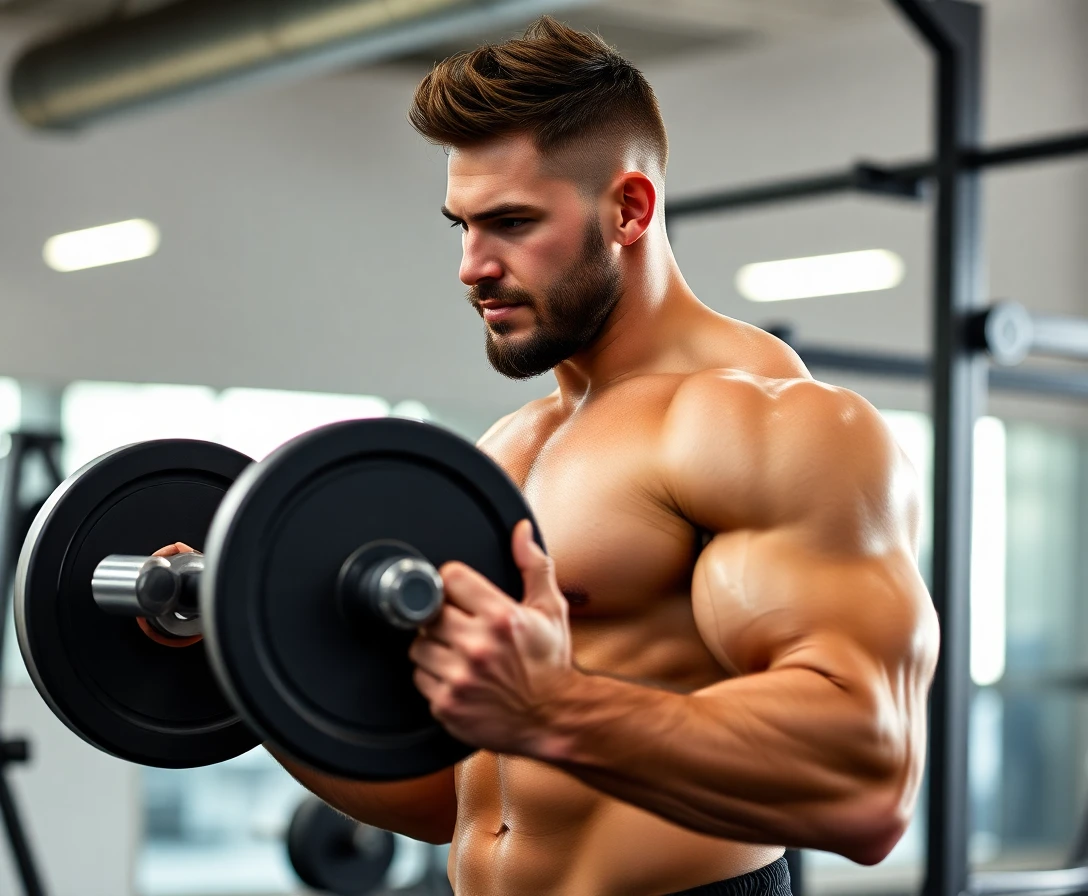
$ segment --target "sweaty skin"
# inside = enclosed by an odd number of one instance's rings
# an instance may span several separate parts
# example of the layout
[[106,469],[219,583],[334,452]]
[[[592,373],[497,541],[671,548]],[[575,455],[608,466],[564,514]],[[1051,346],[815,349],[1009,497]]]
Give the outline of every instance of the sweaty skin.
[[[595,344],[555,368],[559,390],[500,421],[479,443],[523,490],[540,527],[569,619],[570,668],[540,667],[503,648],[519,672],[511,690],[524,707],[524,739],[503,752],[482,749],[456,767],[416,781],[377,785],[334,780],[278,757],[300,781],[348,815],[422,839],[450,843],[449,874],[458,896],[658,896],[765,867],[791,845],[833,851],[865,864],[879,862],[899,839],[914,808],[924,763],[926,700],[936,661],[939,631],[932,605],[916,567],[920,505],[914,472],[874,409],[858,395],[813,381],[793,351],[772,336],[707,309],[686,288],[656,214],[656,184],[620,161],[616,180],[595,207],[609,253],[623,271],[624,295]],[[446,213],[464,224],[464,283],[498,282],[539,295],[551,271],[562,270],[579,251],[584,200],[572,185],[545,173],[529,141],[509,139],[451,155]],[[507,315],[502,338],[519,339],[547,309],[526,304]],[[474,213],[502,206],[525,208],[514,223],[476,218]],[[456,570],[443,570],[449,594],[462,587]]]

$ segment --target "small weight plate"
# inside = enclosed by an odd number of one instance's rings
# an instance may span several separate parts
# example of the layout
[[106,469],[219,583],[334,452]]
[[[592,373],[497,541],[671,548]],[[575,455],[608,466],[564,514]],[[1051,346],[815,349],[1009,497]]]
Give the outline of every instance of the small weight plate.
[[156,644],[141,631],[134,618],[108,614],[97,607],[90,586],[96,565],[109,554],[147,555],[177,540],[202,550],[207,530],[224,493],[252,459],[222,445],[188,440],[163,440],[134,444],[108,453],[74,473],[53,492],[33,521],[17,563],[14,607],[17,634],[24,661],[41,696],[71,730],[104,752],[145,765],[172,768],[204,766],[242,754],[260,743],[226,700],[214,677],[203,642],[179,649]]
[[375,892],[386,876],[395,855],[395,839],[392,833],[353,821],[316,797],[307,797],[293,813],[286,839],[289,861],[301,881],[315,890],[345,896],[362,896]]
[[491,459],[461,438],[437,426],[399,419],[338,422],[297,437],[243,473],[224,501],[209,531],[206,569],[201,585],[201,604],[210,656],[223,686],[255,730],[300,761],[334,775],[364,780],[389,780],[416,777],[448,766],[470,754],[471,748],[453,738],[432,718],[426,701],[415,687],[408,648],[415,635],[376,621],[369,626],[348,623],[338,608],[334,590],[342,564],[357,548],[378,540],[397,540],[412,546],[436,567],[456,559],[479,571],[517,601],[522,598],[522,578],[511,553],[511,534],[518,520],[533,517],[519,489]]

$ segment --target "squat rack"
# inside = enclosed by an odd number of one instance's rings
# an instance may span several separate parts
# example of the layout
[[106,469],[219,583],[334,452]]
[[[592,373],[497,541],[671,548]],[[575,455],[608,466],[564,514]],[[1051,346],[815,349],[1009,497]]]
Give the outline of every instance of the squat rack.
[[983,9],[970,0],[888,0],[931,49],[934,61],[935,156],[933,160],[886,167],[862,162],[841,171],[672,200],[666,210],[668,221],[776,202],[853,192],[918,200],[926,197],[929,183],[935,188],[934,251],[932,307],[933,351],[929,359],[803,345],[794,347],[809,366],[888,376],[930,377],[934,436],[932,595],[942,625],[942,648],[931,695],[927,845],[923,896],[990,896],[1035,893],[1088,893],[1088,857],[1078,848],[1072,867],[1050,871],[970,873],[968,858],[968,721],[971,695],[970,660],[970,572],[974,426],[984,406],[989,387],[1088,398],[1088,375],[1071,372],[1033,372],[990,366],[990,360],[1012,366],[1033,353],[1088,361],[1088,319],[1036,315],[1011,302],[988,306],[982,294],[981,171],[992,167],[1088,152],[1088,133],[1078,133],[986,149],[981,146]]
[[[5,625],[14,580],[17,555],[33,519],[45,498],[39,497],[28,502],[22,494],[21,484],[25,481],[27,468],[36,458],[40,460],[48,477],[48,491],[52,491],[63,479],[57,457],[61,443],[60,434],[24,432],[12,432],[10,452],[0,467],[0,661],[4,655]],[[18,873],[26,896],[43,896],[46,892],[27,830],[21,819],[15,797],[7,779],[8,768],[14,764],[30,761],[31,743],[25,738],[6,739],[0,723],[0,824],[5,828]],[[0,674],[0,699],[3,682]]]

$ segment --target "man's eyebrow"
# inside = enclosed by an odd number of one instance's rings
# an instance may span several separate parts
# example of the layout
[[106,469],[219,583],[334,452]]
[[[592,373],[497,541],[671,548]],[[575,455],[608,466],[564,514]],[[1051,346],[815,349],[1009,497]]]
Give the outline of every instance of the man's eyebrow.
[[[478,223],[503,217],[517,216],[527,214],[542,214],[542,209],[531,205],[522,203],[505,203],[469,216],[469,222]],[[457,223],[463,223],[463,219],[451,212],[444,204],[441,209],[441,213],[450,220]]]

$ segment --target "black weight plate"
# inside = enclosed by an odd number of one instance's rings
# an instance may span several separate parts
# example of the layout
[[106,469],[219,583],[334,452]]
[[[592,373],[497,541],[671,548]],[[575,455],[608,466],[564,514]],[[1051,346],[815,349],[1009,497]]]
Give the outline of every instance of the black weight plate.
[[371,780],[407,779],[447,767],[472,752],[438,725],[414,684],[407,650],[415,634],[374,622],[368,629],[346,623],[335,604],[335,586],[342,563],[360,546],[389,538],[410,544],[437,567],[450,560],[464,561],[520,601],[523,581],[511,555],[511,532],[518,521],[532,515],[520,491],[493,461],[465,440],[436,426],[398,419],[339,422],[299,436],[247,470],[229,492],[209,531],[208,565],[201,585],[201,604],[211,659],[224,688],[255,730],[302,762],[337,776]]
[[396,840],[391,832],[363,825],[343,815],[316,797],[307,797],[294,812],[287,832],[286,843],[290,863],[301,881],[315,890],[346,896],[363,896],[372,892],[382,883],[394,858]]
[[160,440],[131,445],[103,455],[72,475],[48,498],[32,524],[18,561],[15,592],[16,631],[26,665],[41,695],[67,727],[99,749],[130,761],[167,768],[194,767],[219,762],[245,752],[260,743],[223,696],[210,666],[204,643],[176,649],[155,643],[140,630],[135,619],[100,611],[90,591],[94,567],[108,554],[146,555],[177,540],[202,550],[209,525],[225,492],[252,459],[221,445],[188,440]]

